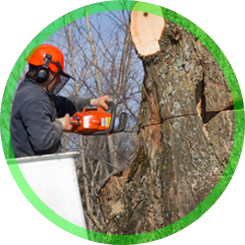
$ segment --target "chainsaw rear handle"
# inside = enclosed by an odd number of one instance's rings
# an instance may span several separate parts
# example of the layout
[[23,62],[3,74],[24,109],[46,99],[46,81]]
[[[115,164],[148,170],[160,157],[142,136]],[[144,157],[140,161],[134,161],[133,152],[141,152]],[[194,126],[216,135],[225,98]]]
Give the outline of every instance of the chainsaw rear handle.
[[110,125],[108,129],[104,131],[98,131],[86,133],[82,133],[82,135],[105,135],[109,134],[113,132],[114,124],[116,116],[116,107],[112,101],[105,101],[105,102],[109,107],[111,111],[111,118]]

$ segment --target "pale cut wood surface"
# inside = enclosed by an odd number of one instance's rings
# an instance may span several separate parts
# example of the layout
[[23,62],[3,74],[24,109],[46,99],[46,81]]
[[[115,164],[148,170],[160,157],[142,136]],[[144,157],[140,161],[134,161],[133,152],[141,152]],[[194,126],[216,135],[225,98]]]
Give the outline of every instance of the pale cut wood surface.
[[162,35],[162,33],[165,27],[165,22],[164,18],[161,17],[156,15],[144,12],[134,11],[133,12],[132,10],[130,30],[131,29],[132,40],[137,50],[140,55],[145,56],[151,55],[159,51],[160,51],[160,46],[158,42],[160,39]]

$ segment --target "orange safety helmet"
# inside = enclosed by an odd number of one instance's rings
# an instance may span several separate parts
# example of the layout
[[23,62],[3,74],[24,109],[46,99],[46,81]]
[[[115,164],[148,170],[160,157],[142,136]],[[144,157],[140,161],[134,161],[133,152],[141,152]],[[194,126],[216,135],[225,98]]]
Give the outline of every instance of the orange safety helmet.
[[[60,91],[70,78],[75,79],[64,71],[64,57],[61,51],[56,47],[52,45],[48,44],[41,44],[33,49],[30,53],[25,59],[29,64],[40,67],[38,71],[39,73],[41,69],[42,78],[43,80],[38,82],[44,82],[49,76],[49,74],[48,69],[56,73],[55,76],[61,76],[62,80],[62,82],[57,88],[55,92],[56,95],[59,91]],[[45,79],[43,79],[43,74],[47,73],[45,77]],[[48,89],[48,84],[47,87]]]

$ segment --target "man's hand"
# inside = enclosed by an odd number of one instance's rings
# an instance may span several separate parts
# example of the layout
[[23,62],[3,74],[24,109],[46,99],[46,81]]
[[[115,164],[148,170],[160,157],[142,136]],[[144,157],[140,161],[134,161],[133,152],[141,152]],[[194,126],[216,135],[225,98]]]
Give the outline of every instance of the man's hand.
[[109,106],[104,102],[107,101],[111,101],[111,99],[106,95],[97,99],[92,99],[90,102],[91,105],[99,105],[105,109],[105,110],[109,110]]
[[63,132],[67,132],[71,130],[72,129],[72,125],[69,123],[70,119],[70,115],[67,113],[64,117],[56,119],[62,123],[63,131]]

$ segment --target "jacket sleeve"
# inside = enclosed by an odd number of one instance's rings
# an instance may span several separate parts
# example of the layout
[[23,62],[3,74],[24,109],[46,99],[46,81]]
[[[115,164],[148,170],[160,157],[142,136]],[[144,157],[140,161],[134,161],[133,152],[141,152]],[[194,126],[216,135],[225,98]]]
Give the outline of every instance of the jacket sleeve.
[[71,117],[75,112],[82,111],[85,106],[90,104],[91,99],[89,98],[75,98],[69,97],[71,98],[67,98],[60,96],[55,96],[53,99],[56,109],[58,118],[63,117],[64,117],[66,113],[69,113]]
[[37,99],[28,103],[22,108],[21,113],[22,121],[27,131],[31,145],[35,151],[40,151],[47,150],[51,148],[57,144],[61,137],[62,131],[62,126],[61,122],[57,121],[52,122],[52,112],[53,114],[52,108],[50,105],[50,101],[42,99]]

